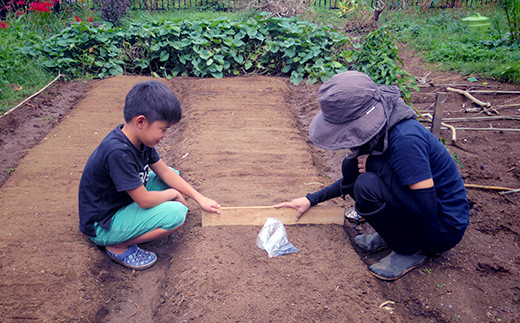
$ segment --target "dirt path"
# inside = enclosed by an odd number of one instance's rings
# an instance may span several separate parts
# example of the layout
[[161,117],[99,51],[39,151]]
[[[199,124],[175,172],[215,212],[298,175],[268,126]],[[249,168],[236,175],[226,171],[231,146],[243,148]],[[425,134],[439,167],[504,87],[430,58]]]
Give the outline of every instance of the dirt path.
[[[83,84],[64,83],[7,118],[0,118],[0,159],[11,174],[0,190],[0,322],[71,322],[147,322],[298,321],[359,322],[462,321],[514,322],[520,320],[520,251],[520,210],[517,195],[501,196],[495,191],[468,190],[472,218],[467,234],[458,246],[393,283],[382,282],[369,275],[365,266],[385,254],[369,257],[355,252],[349,240],[356,233],[370,230],[369,226],[308,225],[286,226],[290,242],[300,249],[299,253],[271,259],[255,243],[260,226],[201,227],[201,211],[192,200],[185,227],[170,238],[144,245],[159,255],[159,263],[145,272],[132,272],[110,261],[78,231],[77,204],[77,187],[84,164],[92,151],[102,139],[121,119],[124,96],[134,83],[148,78],[123,76],[92,83],[84,99],[74,104],[75,98],[87,89]],[[157,148],[166,162],[174,167],[199,190],[226,206],[269,205],[305,194],[337,179],[343,153],[322,151],[309,143],[306,127],[318,108],[316,96],[319,85],[293,87],[287,79],[256,76],[221,79],[176,78],[166,82],[181,99],[185,116]],[[458,131],[458,143],[446,146],[463,164],[460,170],[465,181],[471,183],[520,187],[519,133],[492,131],[484,132]],[[449,86],[474,86],[461,77],[435,72],[428,77],[420,95],[414,97],[414,106],[421,110],[431,109],[435,93]],[[471,116],[460,111],[470,104],[458,95],[449,95],[445,116]],[[518,128],[518,120],[471,122],[472,127]],[[494,105],[517,102],[517,96],[491,95],[484,97]],[[485,88],[519,90],[518,86],[511,86],[488,81]],[[56,128],[40,139],[47,122],[54,125],[69,110]],[[24,156],[23,142],[42,141]],[[515,107],[500,109],[501,115],[519,115]],[[378,307],[385,301],[393,301],[393,311]],[[353,202],[339,199],[329,202],[349,207]],[[426,71],[418,70],[413,73],[422,77]]]
[[[342,226],[301,226],[287,227],[289,239],[301,249],[300,253],[272,259],[254,245],[260,227],[232,227],[200,228],[200,216],[197,211],[190,219],[186,232],[190,232],[188,241],[180,241],[167,275],[168,283],[164,291],[170,295],[158,314],[158,321],[181,321],[193,319],[204,321],[266,321],[283,318],[288,321],[320,320],[377,321],[386,317],[377,306],[384,300],[376,291],[368,300],[362,292],[367,289],[377,289],[362,262],[347,242]],[[189,94],[183,102],[187,112],[187,125],[180,151],[183,156],[176,164],[203,193],[216,199],[224,206],[269,205],[303,195],[317,183],[326,181],[312,164],[312,157],[305,141],[298,132],[286,100],[290,91],[284,78],[248,77],[219,80],[200,80],[191,85]],[[169,312],[176,304],[180,305],[175,313]]]

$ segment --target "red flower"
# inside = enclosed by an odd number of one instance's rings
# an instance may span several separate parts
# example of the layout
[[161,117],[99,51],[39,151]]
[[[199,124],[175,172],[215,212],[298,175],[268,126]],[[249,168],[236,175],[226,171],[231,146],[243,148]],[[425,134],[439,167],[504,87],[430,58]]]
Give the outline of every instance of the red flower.
[[79,22],[83,21],[77,16],[75,16],[75,20],[78,22]]
[[0,29],[7,29],[8,27],[6,23],[2,21],[0,21]]
[[21,0],[19,0],[16,4],[19,6],[25,6],[26,5],[25,1]]
[[91,23],[93,19],[92,16],[89,16],[88,21],[89,22]]
[[31,2],[29,6],[28,10],[32,11],[43,12],[51,12],[49,8],[47,7],[51,6],[50,3],[44,2],[46,3]]

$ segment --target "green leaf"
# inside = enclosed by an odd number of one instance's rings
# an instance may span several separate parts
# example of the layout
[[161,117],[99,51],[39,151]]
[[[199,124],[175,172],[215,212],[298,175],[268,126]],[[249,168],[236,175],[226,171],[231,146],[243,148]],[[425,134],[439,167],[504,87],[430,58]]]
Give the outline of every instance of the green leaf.
[[232,55],[232,56],[236,63],[241,64],[244,62],[244,57],[240,54],[236,55]]
[[162,50],[160,54],[160,61],[163,62],[168,60],[170,55],[169,54],[166,50]]
[[303,73],[298,73],[297,71],[293,70],[290,77],[290,80],[293,84],[298,85],[301,83],[302,83],[303,77]]
[[110,75],[121,75],[123,73],[123,69],[122,67],[118,65],[113,65],[115,66],[112,66],[109,70]]
[[213,72],[215,73],[211,73],[214,78],[218,78],[219,79],[223,77],[223,73],[219,72]]

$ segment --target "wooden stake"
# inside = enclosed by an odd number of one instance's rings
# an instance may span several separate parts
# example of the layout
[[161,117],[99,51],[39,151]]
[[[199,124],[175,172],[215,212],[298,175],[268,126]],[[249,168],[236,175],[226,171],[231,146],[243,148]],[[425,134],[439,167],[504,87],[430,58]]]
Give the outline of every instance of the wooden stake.
[[438,138],[440,137],[440,130],[442,121],[442,117],[447,97],[447,93],[443,92],[438,92],[440,93],[436,93],[434,108],[434,112],[432,120],[431,128],[431,132]]

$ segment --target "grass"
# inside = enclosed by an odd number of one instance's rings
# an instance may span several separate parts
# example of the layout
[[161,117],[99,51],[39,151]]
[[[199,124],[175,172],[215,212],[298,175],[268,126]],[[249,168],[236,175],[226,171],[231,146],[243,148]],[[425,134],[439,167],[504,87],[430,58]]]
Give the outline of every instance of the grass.
[[[469,74],[473,74],[513,83],[520,83],[520,44],[510,44],[506,34],[508,30],[503,11],[488,6],[477,11],[490,17],[491,26],[486,34],[480,38],[471,35],[468,28],[461,20],[469,14],[475,14],[477,10],[460,9],[456,10],[430,10],[426,12],[384,11],[379,24],[392,32],[399,41],[405,42],[427,60],[435,63],[440,69]],[[4,20],[8,27],[0,30],[0,106],[0,113],[4,112],[41,88],[57,76],[53,73],[43,67],[40,61],[22,54],[19,49],[41,41],[59,32],[78,16],[83,19],[93,16],[95,22],[101,22],[99,14],[91,11],[89,7],[80,5],[88,2],[79,2],[74,5],[64,6],[62,11],[49,13],[31,12],[18,18],[12,17]],[[227,12],[211,10],[195,10],[181,9],[172,11],[149,12],[140,10],[131,11],[123,23],[167,19],[211,20],[223,16],[237,20],[246,20],[257,13],[251,11]],[[347,21],[337,15],[339,11],[321,8],[313,8],[302,15],[300,19],[334,26],[340,31]]]
[[[383,25],[395,33],[398,40],[407,43],[412,49],[417,51],[428,61],[434,63],[442,70],[457,72],[466,75],[472,74],[507,82],[520,84],[520,43],[510,43],[506,21],[503,11],[491,7],[472,10],[463,9],[430,11],[426,13],[418,12],[413,13],[398,11],[386,13],[383,19]],[[491,24],[486,32],[481,35],[470,30],[462,19],[478,12],[485,13]]]
[[[42,66],[41,62],[21,53],[20,49],[42,41],[58,33],[69,24],[75,21],[75,15],[86,21],[91,15],[94,22],[102,22],[99,13],[92,11],[88,5],[83,5],[78,4],[67,7],[62,7],[62,11],[49,13],[39,12],[30,12],[17,18],[13,14],[2,22],[7,23],[7,28],[0,30],[0,114],[15,106],[25,98],[36,92],[58,76]],[[154,19],[183,19],[187,18],[194,19],[213,19],[224,15],[245,20],[254,13],[249,12],[239,13],[205,10],[197,10],[179,9],[181,10],[169,11],[149,12],[142,10],[130,11],[128,17],[124,19],[123,24],[128,24],[133,21],[142,21]]]
[[18,17],[13,14],[3,21],[8,27],[0,30],[0,113],[4,112],[43,87],[56,77],[41,65],[39,61],[21,53],[19,49],[42,41],[59,32],[69,23],[75,20],[74,15],[88,20],[88,16],[96,16],[88,7],[72,6],[63,9],[59,12],[45,12],[29,11]]

